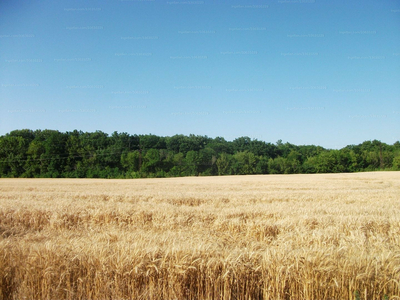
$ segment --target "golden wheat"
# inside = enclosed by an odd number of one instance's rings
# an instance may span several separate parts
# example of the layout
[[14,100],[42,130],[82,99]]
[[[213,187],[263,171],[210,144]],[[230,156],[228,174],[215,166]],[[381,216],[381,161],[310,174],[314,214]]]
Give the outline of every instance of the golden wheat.
[[400,172],[375,172],[370,173],[315,175],[278,175],[119,180],[74,179],[0,179],[0,299],[400,299]]

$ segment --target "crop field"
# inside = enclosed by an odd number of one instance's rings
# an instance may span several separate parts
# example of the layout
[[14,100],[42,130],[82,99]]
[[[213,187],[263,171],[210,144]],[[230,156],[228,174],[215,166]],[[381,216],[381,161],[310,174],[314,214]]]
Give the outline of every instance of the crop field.
[[0,299],[343,299],[400,299],[400,172],[373,172],[369,173],[297,175],[267,175],[120,180],[86,179],[0,179]]

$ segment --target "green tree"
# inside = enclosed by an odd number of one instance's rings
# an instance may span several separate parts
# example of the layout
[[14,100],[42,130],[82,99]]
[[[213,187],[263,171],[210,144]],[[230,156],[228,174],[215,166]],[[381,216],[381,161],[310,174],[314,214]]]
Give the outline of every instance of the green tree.
[[242,151],[244,152],[238,152],[233,155],[233,162],[232,167],[234,171],[234,174],[239,174],[243,175],[248,174],[255,174],[256,172],[257,160],[256,156],[252,153],[247,151]]
[[26,177],[39,177],[40,174],[45,172],[45,166],[43,165],[43,161],[41,158],[43,153],[44,155],[45,151],[45,148],[43,144],[43,142],[37,140],[33,140],[29,145],[27,152],[27,159],[25,165],[25,170]]
[[216,155],[218,155],[222,153],[232,154],[234,153],[233,150],[232,144],[231,142],[227,142],[223,137],[217,137],[207,143],[206,147],[209,148],[213,149],[215,151]]
[[21,130],[17,130],[11,131],[11,132],[7,134],[7,136],[14,137],[22,137],[25,141],[25,143],[29,144],[35,137],[35,132],[29,129],[23,129]]
[[198,176],[199,174],[198,170],[199,162],[199,157],[198,152],[191,150],[189,151],[188,151],[186,155],[185,162],[186,167],[185,170],[186,170],[185,175],[188,176]]
[[0,177],[69,177],[134,178],[147,176],[152,177],[229,174],[274,174],[348,172],[391,169],[396,170],[400,169],[400,142],[389,145],[377,140],[366,141],[358,145],[349,145],[339,150],[329,150],[313,145],[298,146],[278,140],[275,145],[247,137],[240,137],[229,143],[222,136],[213,139],[206,136],[192,135],[177,135],[170,137],[161,137],[154,135],[131,135],[125,132],[121,133],[115,132],[110,136],[106,133],[99,131],[90,133],[76,130],[64,133],[54,130],[35,130],[24,129],[12,131],[4,136],[0,136]]
[[22,175],[25,171],[24,167],[26,158],[26,153],[28,145],[24,138],[20,136],[6,136],[0,138],[0,172],[1,176],[8,177],[18,177]]
[[121,154],[121,164],[125,171],[129,172],[136,172],[140,171],[140,165],[139,167],[140,158],[140,154],[138,150],[134,150],[136,151]]
[[320,153],[317,157],[315,168],[317,173],[331,173],[336,172],[337,165],[337,161],[336,152],[332,151],[325,151]]
[[271,157],[268,161],[268,169],[270,174],[285,174],[286,171],[288,167],[288,163],[286,158],[279,156],[273,159]]
[[363,160],[365,164],[365,168],[363,169],[371,171],[378,169],[380,165],[380,161],[379,152],[375,151],[372,151],[364,150],[362,154]]
[[268,165],[269,158],[265,156],[261,156],[258,158],[258,162],[256,168],[256,173],[259,174],[269,174],[269,170]]
[[139,138],[140,149],[144,150],[155,149],[166,149],[166,143],[165,138],[157,136],[152,134],[147,134],[149,135],[140,135]]
[[304,173],[308,174],[312,173],[316,173],[317,172],[317,168],[318,160],[317,156],[309,156],[304,162],[302,166],[302,169]]
[[217,172],[216,160],[217,160],[216,156],[216,152],[212,149],[207,147],[208,148],[201,149],[198,153],[198,169],[199,175],[208,176],[215,175]]
[[184,176],[186,175],[185,172],[186,168],[185,163],[186,165],[185,159],[185,155],[184,157],[183,153],[179,152],[179,153],[173,155],[172,160],[171,158],[173,167],[170,169],[169,174],[171,176],[176,177],[180,176]]
[[217,169],[218,171],[218,175],[230,175],[231,159],[230,155],[229,155],[226,153],[221,153],[218,158],[216,162]]
[[154,174],[158,172],[156,171],[161,171],[160,166],[160,159],[159,150],[155,149],[152,149],[148,150],[143,158],[143,162],[140,171],[147,174],[152,173]]
[[394,158],[393,160],[392,167],[393,170],[400,170],[400,154],[397,154]]
[[243,152],[247,150],[249,150],[251,142],[251,138],[247,136],[243,136],[245,137],[240,137],[235,139],[232,143],[234,152],[236,153],[239,152]]
[[301,167],[302,155],[297,151],[293,149],[292,149],[288,155],[286,161],[284,173],[287,174],[299,173],[302,171]]

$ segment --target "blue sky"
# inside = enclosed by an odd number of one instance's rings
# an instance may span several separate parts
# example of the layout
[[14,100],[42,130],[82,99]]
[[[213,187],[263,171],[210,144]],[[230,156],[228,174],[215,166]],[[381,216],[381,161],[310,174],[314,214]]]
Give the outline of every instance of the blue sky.
[[160,135],[191,134],[224,137],[228,140],[244,136],[275,143],[278,139],[300,145],[313,143],[330,149],[374,139],[392,144],[400,138],[400,2],[390,0],[336,1],[314,0],[234,1],[161,1],[155,0],[19,1],[1,0],[0,6],[0,136],[16,129],[44,129],[119,132]]

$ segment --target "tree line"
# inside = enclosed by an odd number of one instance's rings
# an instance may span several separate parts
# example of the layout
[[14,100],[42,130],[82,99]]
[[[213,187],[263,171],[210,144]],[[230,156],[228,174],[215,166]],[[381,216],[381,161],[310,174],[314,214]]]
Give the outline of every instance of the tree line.
[[47,178],[130,178],[197,176],[259,174],[329,173],[386,170],[400,170],[400,142],[398,141],[391,145],[376,140],[364,142],[358,145],[349,145],[339,150],[329,149],[314,145],[296,145],[279,140],[274,144],[247,137],[240,137],[228,142],[222,137],[211,138],[206,136],[192,135],[187,136],[182,134],[166,137],[151,134],[141,135],[114,132],[110,135],[101,131],[91,132],[74,131],[65,133],[54,130],[34,130],[24,129],[12,131],[0,137],[0,177]]

